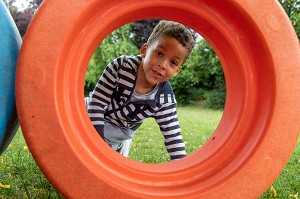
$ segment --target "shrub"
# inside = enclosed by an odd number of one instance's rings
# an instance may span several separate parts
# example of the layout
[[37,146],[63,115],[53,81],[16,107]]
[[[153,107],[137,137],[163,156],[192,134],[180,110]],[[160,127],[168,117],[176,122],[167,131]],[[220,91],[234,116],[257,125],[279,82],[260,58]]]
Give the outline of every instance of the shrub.
[[221,110],[224,109],[226,94],[225,88],[223,89],[216,89],[208,91],[205,92],[205,107],[213,109]]

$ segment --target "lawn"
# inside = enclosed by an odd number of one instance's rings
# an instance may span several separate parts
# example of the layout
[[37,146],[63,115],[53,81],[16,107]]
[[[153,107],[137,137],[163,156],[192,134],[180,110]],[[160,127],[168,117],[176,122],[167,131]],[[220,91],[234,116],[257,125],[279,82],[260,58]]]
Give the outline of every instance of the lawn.
[[[6,199],[11,198],[15,199],[32,198],[63,198],[48,182],[36,165],[23,138],[21,130],[19,130],[15,138],[8,148],[0,157],[0,199]],[[178,113],[183,135],[186,145],[188,155],[199,148],[210,136],[218,124],[222,115],[222,111],[215,111],[207,109],[203,109],[196,107],[178,107]],[[158,163],[170,161],[164,147],[161,134],[153,119],[148,119],[140,128],[134,139],[130,154],[130,158],[140,161],[150,163]],[[300,139],[298,139],[298,143],[290,160],[280,176],[266,192],[259,198],[264,199],[270,198],[287,199],[295,199],[299,198],[298,193],[300,194]]]

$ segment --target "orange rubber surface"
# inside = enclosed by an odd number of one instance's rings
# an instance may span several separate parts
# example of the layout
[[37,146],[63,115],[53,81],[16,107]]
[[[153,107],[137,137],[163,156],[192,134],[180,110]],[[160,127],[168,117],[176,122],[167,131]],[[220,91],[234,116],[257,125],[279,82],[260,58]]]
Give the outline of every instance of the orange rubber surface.
[[[287,16],[276,0],[263,1],[257,0],[143,0],[73,0],[63,1],[45,0],[31,23],[23,43],[17,69],[16,96],[19,119],[26,140],[35,160],[50,182],[67,198],[96,198],[100,199],[121,198],[171,198],[175,199],[196,198],[257,198],[266,190],[279,175],[290,157],[297,140],[300,128],[300,53],[299,42]],[[112,150],[99,138],[88,117],[83,101],[84,95],[83,88],[86,69],[93,52],[102,40],[115,29],[129,22],[147,18],[160,18],[178,21],[196,30],[212,45],[221,60],[226,80],[226,103],[223,116],[216,130],[206,144],[194,153],[179,161],[161,164],[150,164],[142,163],[123,157]]]

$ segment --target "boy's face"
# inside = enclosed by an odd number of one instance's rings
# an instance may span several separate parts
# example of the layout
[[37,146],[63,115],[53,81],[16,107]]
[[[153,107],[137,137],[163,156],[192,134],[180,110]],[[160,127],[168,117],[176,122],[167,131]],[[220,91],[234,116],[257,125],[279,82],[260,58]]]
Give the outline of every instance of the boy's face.
[[156,84],[161,83],[177,75],[181,69],[183,63],[187,56],[188,50],[179,43],[177,39],[170,37],[165,36],[160,38],[155,41],[150,45],[145,44],[141,47],[140,52],[143,58],[143,67],[146,79],[147,79],[148,83],[155,85]]

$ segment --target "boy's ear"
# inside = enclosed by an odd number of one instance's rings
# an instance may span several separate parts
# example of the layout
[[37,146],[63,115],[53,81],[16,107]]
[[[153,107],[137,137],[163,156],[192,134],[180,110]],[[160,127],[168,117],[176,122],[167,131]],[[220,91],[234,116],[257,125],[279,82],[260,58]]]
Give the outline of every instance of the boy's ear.
[[143,44],[143,45],[140,49],[140,54],[143,56],[141,57],[145,57],[148,45],[147,47],[147,43]]

